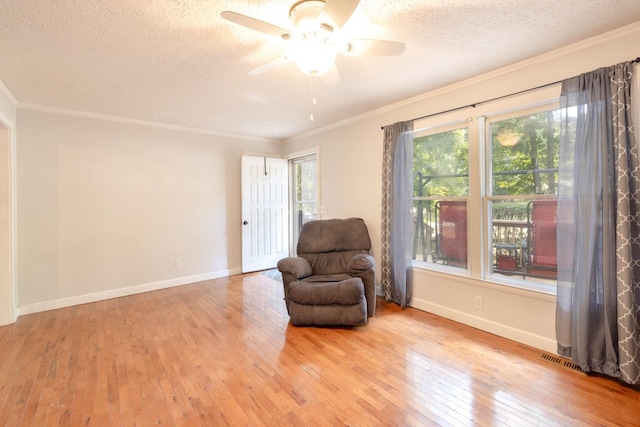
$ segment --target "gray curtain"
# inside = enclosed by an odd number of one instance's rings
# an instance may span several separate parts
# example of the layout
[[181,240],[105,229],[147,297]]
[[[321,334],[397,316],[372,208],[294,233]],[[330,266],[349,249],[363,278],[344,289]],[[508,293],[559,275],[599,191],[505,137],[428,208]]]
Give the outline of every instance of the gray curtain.
[[630,107],[632,63],[625,63],[604,68],[563,81],[561,99],[561,136],[558,205],[558,251],[557,336],[559,354],[569,357],[586,372],[597,372],[619,378],[630,384],[640,384],[640,159],[631,121]]
[[395,123],[384,128],[382,179],[382,232],[381,279],[382,297],[398,304],[402,307],[406,307],[409,299],[407,289],[410,288],[411,246],[413,231],[413,217],[412,213],[413,199],[413,183],[412,179],[413,159],[413,121]]

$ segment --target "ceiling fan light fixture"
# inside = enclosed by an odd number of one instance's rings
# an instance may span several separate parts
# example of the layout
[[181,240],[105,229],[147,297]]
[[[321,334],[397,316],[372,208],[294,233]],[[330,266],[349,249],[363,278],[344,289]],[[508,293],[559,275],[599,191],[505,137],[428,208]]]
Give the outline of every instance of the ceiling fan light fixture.
[[505,132],[507,133],[502,133],[496,136],[496,138],[499,144],[505,147],[510,147],[514,146],[520,141],[521,137],[521,135],[511,132]]
[[346,40],[340,32],[362,0],[297,0],[289,10],[289,18],[292,25],[290,30],[250,16],[227,10],[220,13],[223,19],[269,36],[282,39],[289,46],[287,53],[271,60],[250,71],[249,74],[256,75],[280,66],[292,60],[305,75],[320,76],[322,81],[328,86],[334,86],[340,82],[340,76],[335,60],[338,54],[349,56],[391,56],[400,55],[405,49],[404,43],[386,40],[364,39],[354,39]]
[[328,71],[334,63],[337,56],[337,52],[335,46],[329,44],[325,38],[314,33],[304,35],[293,42],[292,48],[289,56],[296,64],[301,71],[307,75],[316,76],[321,75]]

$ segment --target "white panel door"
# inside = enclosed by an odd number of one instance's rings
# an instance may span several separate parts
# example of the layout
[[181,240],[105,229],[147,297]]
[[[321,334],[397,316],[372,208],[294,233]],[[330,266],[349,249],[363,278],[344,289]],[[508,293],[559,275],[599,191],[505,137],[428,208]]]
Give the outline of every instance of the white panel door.
[[288,163],[286,159],[282,159],[248,156],[242,156],[242,272],[250,272],[274,268],[280,259],[288,256]]

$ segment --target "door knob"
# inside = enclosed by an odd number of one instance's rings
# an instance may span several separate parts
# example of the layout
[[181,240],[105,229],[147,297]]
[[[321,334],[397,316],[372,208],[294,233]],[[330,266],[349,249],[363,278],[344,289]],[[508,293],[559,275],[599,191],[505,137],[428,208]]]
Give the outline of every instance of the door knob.
[[244,220],[246,221],[243,221],[243,225],[248,225],[248,221]]

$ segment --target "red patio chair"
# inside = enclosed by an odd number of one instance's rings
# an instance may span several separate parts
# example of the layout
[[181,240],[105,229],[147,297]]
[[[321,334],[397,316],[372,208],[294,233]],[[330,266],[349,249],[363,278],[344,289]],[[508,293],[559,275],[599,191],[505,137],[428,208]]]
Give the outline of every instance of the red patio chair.
[[557,278],[557,200],[536,200],[528,203],[528,220],[530,224],[530,242],[529,246],[530,254],[530,264],[528,265],[527,272],[532,275]]
[[439,201],[436,205],[436,211],[438,216],[436,237],[438,246],[438,257],[442,259],[444,263],[463,267],[467,267],[467,212],[466,201]]

